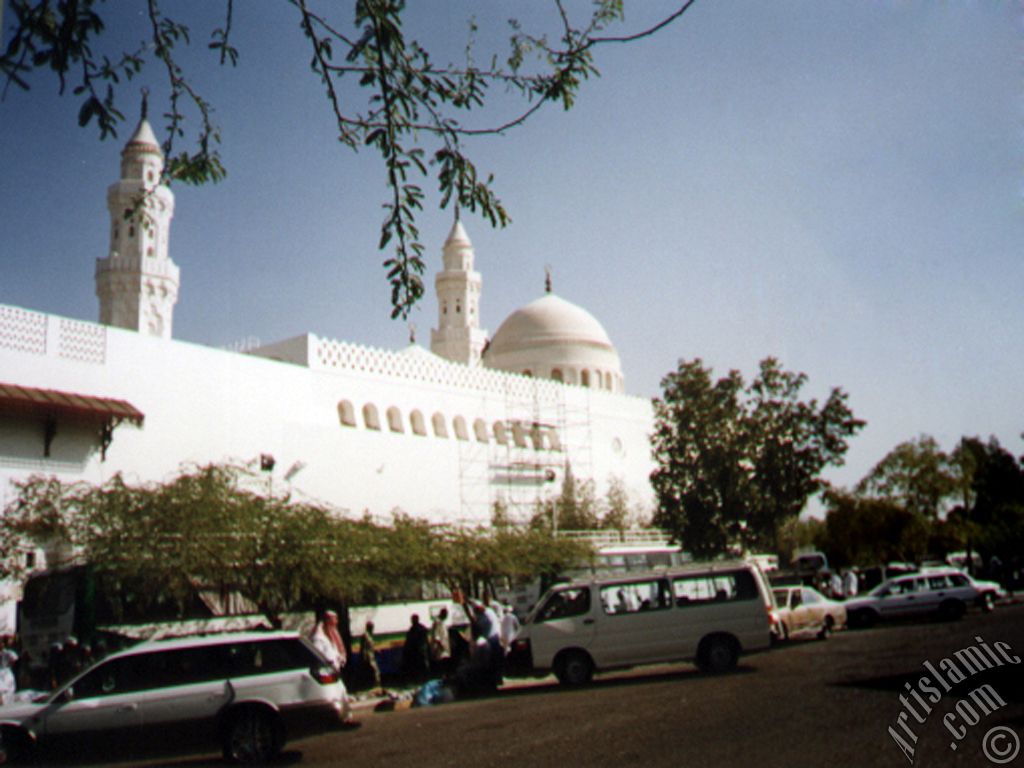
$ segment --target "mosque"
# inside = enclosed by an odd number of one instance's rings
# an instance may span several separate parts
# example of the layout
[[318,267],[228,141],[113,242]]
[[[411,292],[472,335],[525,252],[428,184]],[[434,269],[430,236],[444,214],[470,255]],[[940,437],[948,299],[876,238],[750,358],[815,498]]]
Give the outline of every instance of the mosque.
[[439,316],[428,349],[413,343],[401,350],[385,350],[308,334],[241,352],[203,346],[173,339],[173,311],[183,275],[169,254],[168,239],[175,195],[159,182],[165,158],[145,115],[121,153],[120,178],[109,187],[110,241],[108,256],[96,260],[95,285],[100,308],[98,324],[0,304],[0,505],[14,497],[11,483],[36,474],[100,484],[120,472],[129,483],[170,480],[186,465],[237,462],[257,468],[272,492],[327,504],[347,514],[386,517],[397,510],[439,523],[487,525],[497,503],[515,520],[527,520],[538,501],[558,495],[565,472],[594,483],[599,499],[612,482],[621,483],[634,506],[649,513],[653,497],[648,477],[653,468],[649,443],[653,417],[651,400],[627,395],[619,355],[601,324],[588,311],[549,291],[508,316],[491,338],[479,323],[483,276],[474,269],[474,249],[464,226],[456,220],[442,248],[443,262],[435,280]]

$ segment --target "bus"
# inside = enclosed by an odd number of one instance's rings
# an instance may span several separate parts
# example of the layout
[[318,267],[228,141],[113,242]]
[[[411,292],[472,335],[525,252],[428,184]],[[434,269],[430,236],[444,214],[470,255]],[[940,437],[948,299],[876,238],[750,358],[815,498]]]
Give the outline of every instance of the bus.
[[100,641],[115,647],[142,639],[207,631],[243,630],[269,625],[268,620],[253,605],[236,594],[225,595],[197,588],[183,600],[157,595],[107,573],[98,571],[88,565],[76,565],[31,573],[24,586],[23,596],[18,605],[17,622],[22,652],[34,667],[46,664],[51,647],[74,636],[82,643],[94,644]]

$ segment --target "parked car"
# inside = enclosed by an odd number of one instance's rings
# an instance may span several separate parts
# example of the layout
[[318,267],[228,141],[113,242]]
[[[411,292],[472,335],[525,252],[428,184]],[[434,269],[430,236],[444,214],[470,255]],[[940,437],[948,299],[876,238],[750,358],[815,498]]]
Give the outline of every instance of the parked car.
[[717,562],[688,565],[645,573],[585,578],[554,586],[543,596],[524,624],[509,661],[511,671],[553,672],[563,684],[576,685],[588,682],[595,671],[658,662],[694,659],[702,670],[715,673],[732,670],[740,653],[768,648],[770,641],[769,619],[773,599],[760,568],[745,562]]
[[785,586],[774,588],[779,639],[784,640],[805,636],[815,636],[824,640],[834,631],[845,627],[847,622],[847,609],[843,603],[829,599],[813,588],[804,586]]
[[869,626],[880,620],[934,616],[953,620],[961,618],[969,607],[976,606],[990,611],[994,605],[997,594],[989,585],[977,585],[969,576],[954,568],[943,568],[914,573],[887,580],[862,597],[855,598],[845,602],[849,624],[853,626]]
[[25,758],[38,749],[78,753],[84,748],[104,746],[104,752],[110,757],[110,744],[127,751],[180,751],[184,748],[206,748],[220,744],[225,758],[237,762],[264,762],[280,751],[286,740],[339,726],[349,715],[348,696],[336,670],[300,635],[284,632],[251,632],[151,641],[109,656],[52,693],[36,701],[0,707],[0,746],[7,761]]

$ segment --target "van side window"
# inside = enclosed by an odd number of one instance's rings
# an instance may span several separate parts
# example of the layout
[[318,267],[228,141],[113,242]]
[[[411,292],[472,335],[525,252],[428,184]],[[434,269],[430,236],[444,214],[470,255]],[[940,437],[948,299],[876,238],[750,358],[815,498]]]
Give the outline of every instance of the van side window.
[[748,570],[729,572],[690,575],[674,578],[673,583],[673,592],[677,606],[686,607],[721,602],[749,600],[756,599],[759,595],[753,576]]
[[668,608],[670,604],[667,582],[660,579],[651,579],[643,581],[605,585],[601,587],[601,602],[605,613],[610,615],[631,613]]
[[585,588],[568,588],[552,594],[543,608],[538,614],[536,621],[543,622],[585,614],[590,611],[590,589]]
[[954,587],[961,587],[968,586],[969,583],[967,578],[963,575],[958,573],[956,574],[949,574],[949,579]]

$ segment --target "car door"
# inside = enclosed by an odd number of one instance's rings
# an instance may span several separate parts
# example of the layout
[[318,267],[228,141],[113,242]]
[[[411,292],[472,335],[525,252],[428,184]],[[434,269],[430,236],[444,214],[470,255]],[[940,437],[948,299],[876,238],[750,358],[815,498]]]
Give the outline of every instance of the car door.
[[590,649],[596,630],[595,606],[596,600],[592,599],[591,586],[565,586],[551,591],[529,626],[529,637],[535,665],[549,669],[555,656],[562,648],[573,647]]
[[885,618],[896,618],[911,615],[916,612],[919,602],[915,593],[916,589],[913,577],[894,579],[890,584],[886,592],[881,595],[877,604],[880,614]]
[[111,743],[136,742],[140,736],[141,714],[139,705],[140,689],[136,658],[129,656],[111,659],[93,668],[56,694],[51,704],[38,716],[40,721],[35,727],[44,742],[58,748],[65,747],[92,746],[104,742]]
[[789,628],[790,636],[798,636],[807,628],[808,620],[808,611],[804,602],[802,590],[798,588],[790,590],[788,607],[789,609]]
[[600,615],[590,651],[599,667],[629,665],[680,657],[681,653],[680,643],[672,621],[671,604],[667,580],[660,578],[646,578],[601,584],[598,590]]
[[233,693],[228,681],[226,645],[201,645],[146,655],[144,672],[150,684],[147,694],[140,702],[142,728],[149,739],[166,741],[171,746],[208,742],[216,737],[217,714],[231,700]]
[[810,588],[805,587],[800,589],[802,598],[805,615],[805,629],[812,630],[816,632],[821,630],[825,625],[825,620],[827,609],[824,597],[816,591]]

